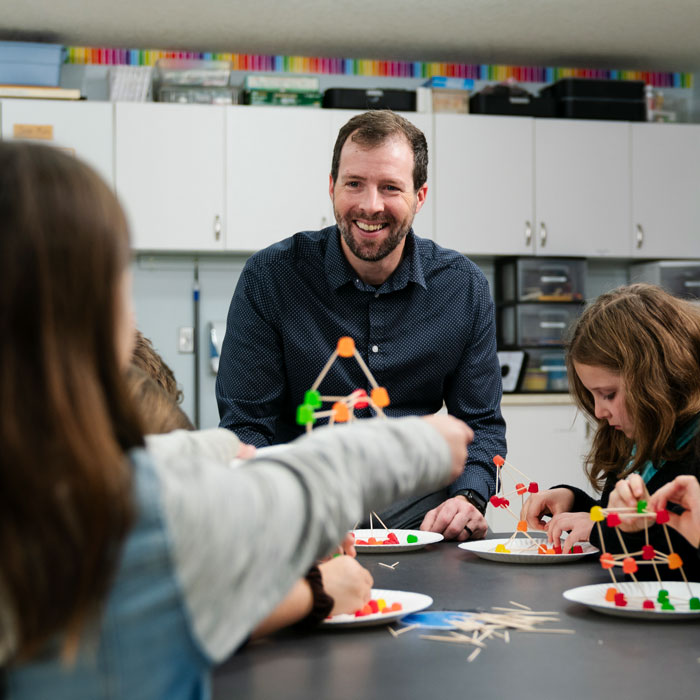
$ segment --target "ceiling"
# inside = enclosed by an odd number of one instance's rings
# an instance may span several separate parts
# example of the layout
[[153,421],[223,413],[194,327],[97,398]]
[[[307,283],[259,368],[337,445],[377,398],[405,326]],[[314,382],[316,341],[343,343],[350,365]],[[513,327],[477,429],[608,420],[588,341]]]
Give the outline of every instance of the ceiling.
[[693,72],[700,69],[700,1],[694,0],[351,0],[89,0],[0,0],[0,39],[50,40],[67,45],[148,48],[288,55],[501,64],[628,69]]

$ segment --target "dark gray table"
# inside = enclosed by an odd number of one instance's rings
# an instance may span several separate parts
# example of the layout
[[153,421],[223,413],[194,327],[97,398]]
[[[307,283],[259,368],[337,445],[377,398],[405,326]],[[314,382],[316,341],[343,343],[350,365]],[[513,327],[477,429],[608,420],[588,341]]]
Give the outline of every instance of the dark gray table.
[[[562,591],[577,586],[610,581],[594,557],[562,565],[507,565],[483,560],[446,542],[413,552],[394,555],[362,555],[360,560],[374,575],[375,587],[428,593],[435,600],[432,609],[464,610],[508,606],[511,599],[538,610],[559,611],[561,623],[555,626],[576,629],[574,635],[512,633],[509,645],[498,639],[487,639],[487,648],[470,664],[466,660],[473,647],[420,640],[418,631],[410,631],[395,640],[384,627],[322,631],[304,636],[288,633],[246,647],[214,673],[213,695],[218,700],[226,698],[305,700],[337,699],[342,700],[451,700],[457,698],[520,700],[528,698],[579,700],[611,698],[668,700],[700,698],[700,621],[661,622],[609,617],[564,600]],[[395,572],[376,565],[400,560]]]

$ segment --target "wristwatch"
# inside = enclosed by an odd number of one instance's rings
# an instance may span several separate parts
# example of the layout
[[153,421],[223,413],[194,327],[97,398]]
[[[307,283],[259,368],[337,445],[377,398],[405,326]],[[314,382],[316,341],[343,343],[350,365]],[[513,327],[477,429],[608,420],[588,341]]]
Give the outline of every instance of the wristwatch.
[[478,509],[483,516],[485,514],[487,503],[480,493],[477,492],[472,489],[462,489],[453,495],[461,495],[465,497],[469,503]]

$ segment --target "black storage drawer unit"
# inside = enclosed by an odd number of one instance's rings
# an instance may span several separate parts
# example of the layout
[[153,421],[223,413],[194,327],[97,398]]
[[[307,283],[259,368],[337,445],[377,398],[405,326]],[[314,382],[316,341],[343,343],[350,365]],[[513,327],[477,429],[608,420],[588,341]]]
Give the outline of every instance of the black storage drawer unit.
[[409,90],[390,89],[386,90],[378,89],[365,89],[331,88],[325,91],[322,104],[323,108],[353,109],[358,110],[381,109],[390,109],[396,111],[416,111],[416,92]]
[[520,96],[511,96],[500,94],[487,94],[477,93],[470,98],[469,105],[470,113],[482,114],[508,115],[538,117],[556,117],[556,100],[550,97]]
[[527,303],[503,306],[498,309],[499,347],[562,346],[566,338],[567,331],[580,314],[582,307],[580,303],[558,304]]

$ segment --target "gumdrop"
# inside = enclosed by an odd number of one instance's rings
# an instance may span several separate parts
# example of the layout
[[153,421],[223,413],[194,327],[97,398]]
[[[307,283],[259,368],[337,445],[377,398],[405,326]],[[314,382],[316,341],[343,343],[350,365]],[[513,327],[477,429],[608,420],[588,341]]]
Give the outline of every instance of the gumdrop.
[[353,338],[348,336],[344,336],[339,339],[337,345],[337,352],[339,356],[344,358],[348,358],[353,356],[355,351],[355,343]]
[[604,520],[605,516],[601,507],[599,506],[593,506],[590,510],[590,519],[595,522],[599,522]]
[[668,600],[664,600],[661,604],[661,609],[664,610],[671,610],[671,611],[675,610],[675,607]]
[[656,524],[663,524],[668,522],[670,518],[669,513],[666,509],[659,509],[656,514]]
[[625,607],[628,603],[628,602],[625,597],[624,593],[616,593],[614,598],[614,602],[616,606],[621,607]]
[[378,613],[379,609],[378,604],[376,600],[373,599],[368,602],[368,604],[373,614],[374,613]]
[[336,423],[343,423],[349,421],[349,411],[348,407],[345,403],[341,402],[335,402],[332,407],[333,414],[333,418]]
[[322,407],[322,402],[320,392],[316,390],[306,390],[304,398],[304,404],[310,406],[315,409]]
[[367,545],[369,544],[368,541],[360,539],[356,539],[355,542],[356,545]]
[[418,542],[418,538],[416,535],[410,534],[407,536],[407,540],[406,540],[408,544],[416,543]]
[[547,548],[545,544],[541,544],[539,545],[538,546],[538,554],[546,554],[547,552]]
[[645,500],[640,500],[637,504],[637,513],[644,513],[647,507],[647,501]]
[[402,610],[403,609],[402,604],[398,602],[394,602],[389,609],[393,612],[397,612]]
[[397,535],[393,532],[389,532],[387,536],[387,538],[391,543],[395,544],[399,544],[399,541]]
[[614,567],[615,563],[614,557],[611,553],[607,552],[600,555],[599,561],[603,569],[610,569]]
[[296,421],[298,425],[303,425],[312,424],[316,422],[314,415],[314,411],[312,406],[306,404],[302,404],[297,407]]
[[489,500],[492,506],[495,508],[499,507],[502,499],[498,496],[494,495]]
[[609,602],[614,602],[616,596],[618,592],[614,587],[610,587],[606,589],[605,600]]
[[392,541],[387,539],[388,540],[382,540],[381,543],[383,545],[387,545],[394,544]]
[[626,574],[632,574],[638,571],[638,566],[634,558],[630,557],[626,557],[623,561],[623,572]]
[[376,387],[372,389],[371,394],[372,401],[379,407],[382,408],[389,406],[390,402],[389,396],[387,390],[383,387]]
[[527,521],[523,520],[522,520],[518,522],[517,527],[517,531],[523,532],[527,532]]
[[368,538],[368,544],[370,545],[374,545],[378,544],[378,543],[376,538],[371,536],[371,537]]
[[561,545],[555,545],[554,548],[554,553],[557,554],[562,554],[562,549]]
[[654,559],[656,553],[652,545],[642,545],[642,560],[650,560]]
[[692,597],[689,601],[689,606],[690,610],[700,610],[700,598],[696,597]]
[[498,467],[502,467],[505,462],[505,460],[502,456],[498,455],[495,455],[492,461]]
[[621,519],[617,513],[611,513],[607,515],[606,523],[608,527],[615,527],[621,524]]
[[531,493],[538,493],[539,488],[538,487],[538,483],[536,482],[530,482],[529,486],[528,487],[528,492]]
[[364,397],[367,397],[367,392],[363,389],[359,388],[361,389],[357,389],[350,394],[351,398],[355,399],[354,408],[361,409],[369,407],[369,402],[365,400],[360,400]]
[[680,556],[676,553],[672,553],[668,555],[668,559],[667,564],[668,562],[669,569],[674,570],[683,566],[683,562]]
[[551,547],[553,548],[547,548],[546,553],[549,554],[555,554],[555,548]]
[[377,605],[380,612],[383,611],[386,606],[386,601],[382,598],[380,598],[376,600],[377,604]]
[[498,553],[510,553],[510,550],[506,549],[505,545],[501,543],[500,543],[496,545],[495,551]]
[[575,554],[581,554],[583,553],[583,549],[581,545],[574,545],[572,548],[571,552]]
[[654,601],[646,599],[648,600],[644,600],[642,605],[643,609],[655,609]]
[[527,492],[527,487],[522,483],[518,483],[515,487],[518,495],[521,495]]
[[663,603],[663,602],[668,600],[669,594],[668,590],[662,589],[660,589],[657,596],[657,600],[659,603]]

